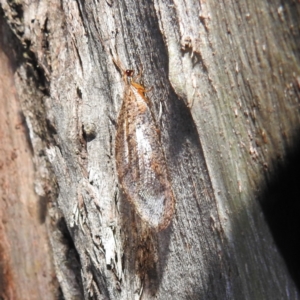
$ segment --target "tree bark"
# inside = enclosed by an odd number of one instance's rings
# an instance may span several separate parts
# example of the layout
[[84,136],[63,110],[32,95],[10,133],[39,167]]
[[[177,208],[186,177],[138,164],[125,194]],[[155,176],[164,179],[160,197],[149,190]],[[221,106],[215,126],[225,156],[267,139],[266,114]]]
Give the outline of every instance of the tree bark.
[[[47,224],[57,278],[65,299],[299,299],[297,287],[270,231],[274,220],[271,209],[275,193],[274,185],[281,182],[277,171],[290,160],[289,153],[296,149],[300,122],[299,111],[300,72],[299,67],[299,5],[294,1],[266,3],[257,0],[249,2],[191,1],[61,1],[23,1],[15,2],[0,0],[5,18],[21,45],[16,51],[23,54],[14,71],[14,82],[29,131],[33,152],[39,196],[48,199]],[[143,69],[142,78],[153,114],[159,125],[159,132],[176,207],[171,223],[166,229],[158,231],[151,228],[137,215],[134,205],[127,200],[118,181],[114,151],[117,119],[125,93],[125,86],[120,72],[114,63],[112,55],[115,51],[121,62],[129,69]],[[282,203],[283,199],[276,193],[276,203]]]
[[[47,196],[39,197],[33,190],[41,190],[39,182],[34,180],[34,166],[32,158],[32,149],[24,116],[21,109],[14,81],[14,74],[18,68],[18,56],[22,52],[13,34],[4,20],[0,10],[0,299],[58,299],[59,293],[59,288],[53,265],[52,253],[46,228],[45,219]],[[43,170],[43,166],[39,164],[39,170]],[[38,157],[33,158],[38,162]]]

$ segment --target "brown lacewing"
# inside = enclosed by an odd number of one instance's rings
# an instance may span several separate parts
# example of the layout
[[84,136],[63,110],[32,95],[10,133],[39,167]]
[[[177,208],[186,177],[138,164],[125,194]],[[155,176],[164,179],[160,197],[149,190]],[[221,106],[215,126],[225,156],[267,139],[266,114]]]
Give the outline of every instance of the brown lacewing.
[[151,109],[151,104],[145,95],[147,91],[144,86],[134,81],[133,76],[134,70],[125,70],[119,60],[113,56],[114,62],[121,71],[125,85],[125,91],[122,106],[118,118],[115,145],[116,164],[119,181],[126,196],[131,203],[142,220],[155,230],[163,230],[168,226],[174,213],[175,203],[173,194],[168,176],[166,162],[162,146],[158,127]]

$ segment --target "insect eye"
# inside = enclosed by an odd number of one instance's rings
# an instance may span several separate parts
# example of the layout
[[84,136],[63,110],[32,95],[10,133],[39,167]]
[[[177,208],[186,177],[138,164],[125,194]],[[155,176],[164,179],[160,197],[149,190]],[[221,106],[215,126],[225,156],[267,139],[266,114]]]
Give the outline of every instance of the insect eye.
[[129,69],[125,71],[126,76],[131,77],[133,76],[134,72],[133,70],[129,70]]

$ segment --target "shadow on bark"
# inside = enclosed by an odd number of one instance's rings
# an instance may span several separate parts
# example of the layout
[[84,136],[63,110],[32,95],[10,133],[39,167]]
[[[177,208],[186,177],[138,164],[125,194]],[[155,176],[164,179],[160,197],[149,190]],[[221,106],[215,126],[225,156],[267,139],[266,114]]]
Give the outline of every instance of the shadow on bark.
[[300,230],[300,203],[299,199],[300,193],[300,186],[299,182],[300,174],[300,140],[298,136],[298,142],[294,148],[289,150],[284,162],[284,164],[280,163],[277,164],[277,169],[270,180],[268,185],[263,194],[262,203],[262,208],[274,239],[285,261],[289,271],[299,290],[300,288],[300,246],[299,242]]

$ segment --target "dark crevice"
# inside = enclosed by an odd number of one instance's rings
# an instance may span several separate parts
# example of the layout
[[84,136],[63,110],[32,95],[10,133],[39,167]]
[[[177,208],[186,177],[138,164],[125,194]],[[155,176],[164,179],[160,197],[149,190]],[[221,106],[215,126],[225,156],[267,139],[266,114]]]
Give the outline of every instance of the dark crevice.
[[289,150],[287,155],[284,160],[284,163],[280,162],[277,164],[277,168],[269,182],[267,187],[263,194],[262,202],[261,203],[264,214],[271,231],[274,239],[291,275],[299,290],[300,290],[300,245],[299,241],[300,231],[300,185],[299,181],[300,177],[300,139],[294,148]]

